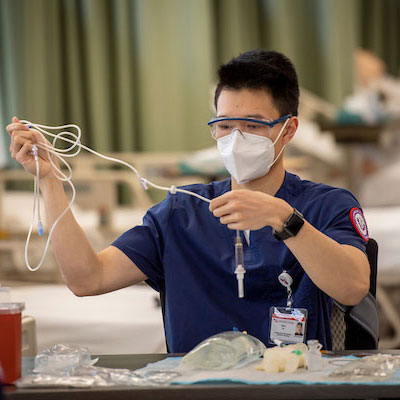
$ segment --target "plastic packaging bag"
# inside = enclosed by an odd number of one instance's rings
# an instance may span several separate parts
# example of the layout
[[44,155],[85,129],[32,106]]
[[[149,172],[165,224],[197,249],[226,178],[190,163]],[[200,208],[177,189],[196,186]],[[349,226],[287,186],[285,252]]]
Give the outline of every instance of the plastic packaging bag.
[[98,358],[92,360],[87,348],[82,348],[70,346],[68,345],[58,344],[46,350],[36,356],[34,362],[34,372],[37,373],[65,376],[73,375],[75,373],[75,369],[79,367],[92,366],[98,361]]
[[235,331],[227,331],[213,336],[203,341],[182,358],[180,365],[180,369],[203,370],[222,370],[230,368],[236,368],[256,360],[261,357],[266,349],[265,345],[258,339],[250,335]]
[[180,375],[178,372],[172,371],[168,367],[161,369],[156,366],[149,365],[145,368],[134,371],[126,369],[102,368],[93,366],[98,359],[92,359],[87,348],[81,348],[58,344],[44,351],[35,357],[35,367],[32,374],[26,375],[16,382],[18,387],[97,387],[120,386],[148,386],[168,384],[170,380]]
[[329,377],[339,378],[349,380],[384,380],[390,378],[400,364],[400,358],[398,357],[387,354],[379,354],[375,355],[369,356],[356,360],[352,361],[345,365],[337,368],[330,373]]
[[75,369],[74,375],[53,375],[49,373],[38,373],[25,376],[16,382],[18,387],[36,387],[40,386],[53,387],[98,387],[121,386],[128,386],[145,385],[149,384],[146,379],[130,370],[124,369],[98,368],[100,367],[86,366],[88,367],[79,367]]

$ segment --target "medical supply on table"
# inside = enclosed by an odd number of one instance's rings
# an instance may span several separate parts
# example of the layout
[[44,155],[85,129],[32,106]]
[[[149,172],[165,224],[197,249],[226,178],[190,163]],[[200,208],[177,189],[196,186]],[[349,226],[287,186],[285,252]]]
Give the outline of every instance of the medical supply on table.
[[258,339],[250,335],[237,331],[226,331],[207,338],[199,344],[182,358],[180,365],[180,370],[222,370],[240,367],[256,360],[260,358],[266,349],[265,345]]
[[73,375],[78,367],[94,365],[98,360],[98,358],[92,359],[88,349],[84,347],[78,347],[61,344],[57,344],[50,348],[46,349],[36,356],[34,362],[34,372],[37,373],[50,374],[64,376]]
[[4,375],[4,383],[11,384],[21,376],[21,361],[22,357],[21,340],[21,314],[25,307],[24,303],[14,303],[0,303],[0,366],[2,367]]
[[177,372],[161,368],[148,368],[142,372],[125,369],[105,368],[93,366],[99,358],[92,359],[87,348],[74,347],[62,344],[58,344],[50,348],[46,349],[35,357],[34,362],[34,370],[29,374],[25,375],[15,383],[19,387],[39,387],[43,386],[64,387],[99,387],[122,386],[150,386],[167,384],[173,379],[181,375]]
[[[374,383],[400,386],[396,374],[391,378],[393,372],[399,369],[399,356],[385,355],[380,354],[355,360],[352,356],[338,357],[327,357],[328,361],[322,370],[314,372],[307,371],[303,368],[295,370],[291,373],[285,372],[286,365],[281,372],[273,373],[265,373],[264,369],[255,370],[258,361],[239,367],[235,367],[222,370],[201,370],[182,367],[182,357],[168,357],[162,360],[149,363],[145,367],[135,370],[95,367],[87,349],[71,348],[71,354],[77,354],[75,368],[71,369],[66,368],[67,374],[60,374],[61,368],[56,371],[50,368],[26,374],[14,383],[20,388],[53,386],[58,387],[94,387],[133,386],[161,386],[177,384],[211,383],[215,384],[228,382],[252,384],[270,384],[274,385],[278,383],[301,384],[328,384],[349,383],[361,385]],[[42,363],[37,361],[44,354],[54,356],[69,355],[70,346],[58,345],[36,356],[35,366]],[[289,345],[282,348],[268,349],[265,353],[272,354],[276,357],[283,349],[290,350]],[[294,345],[297,349],[291,350],[293,355],[299,357],[303,349],[298,349],[299,345]],[[57,365],[56,361],[49,364]],[[335,367],[340,364],[340,368]]]
[[[31,271],[37,271],[41,266],[46,256],[53,231],[60,220],[71,208],[74,201],[76,193],[75,188],[72,182],[72,170],[70,166],[64,158],[73,157],[77,155],[83,149],[101,158],[124,165],[133,171],[136,175],[144,189],[148,190],[149,186],[161,190],[170,192],[171,194],[182,193],[196,197],[210,204],[210,200],[196,193],[181,189],[174,186],[166,187],[155,184],[140,175],[136,168],[124,161],[103,155],[80,143],[82,133],[80,127],[74,124],[68,124],[60,126],[49,126],[40,124],[36,124],[26,120],[19,121],[41,135],[48,135],[54,139],[51,146],[47,141],[34,143],[32,147],[32,154],[34,158],[36,167],[36,175],[34,181],[34,201],[32,217],[32,221],[29,229],[25,247],[25,261],[27,268]],[[38,234],[43,236],[43,225],[40,213],[39,178],[39,153],[40,149],[45,152],[53,168],[53,172],[56,177],[62,181],[66,182],[71,186],[72,192],[72,197],[66,209],[60,214],[51,227],[41,259],[36,267],[31,267],[28,258],[28,250],[36,214],[37,214]],[[235,242],[235,255],[241,263],[237,264],[235,272],[238,282],[238,296],[243,298],[244,294],[243,281],[245,272],[243,260],[243,248],[240,237],[239,230],[237,238]],[[67,168],[67,175],[56,164],[53,158],[54,156]],[[56,143],[60,140],[68,144],[67,148],[57,148]],[[47,130],[62,131],[56,134]],[[75,133],[65,129],[72,129],[77,131]]]
[[390,378],[400,365],[400,356],[395,356],[388,354],[376,354],[352,361],[344,365],[340,366],[331,372],[329,376],[334,378],[343,379],[351,381],[357,380],[376,381],[384,380]]
[[317,341],[319,340],[309,340],[307,341],[308,351],[306,355],[306,362],[307,370],[310,371],[318,371],[322,370],[322,369],[325,364],[321,354],[322,345]]
[[280,346],[269,348],[264,352],[262,363],[257,366],[256,369],[265,371],[269,373],[277,373],[282,372],[289,373],[293,373],[299,368],[305,367],[306,363],[307,346],[303,343],[294,344],[285,346]]

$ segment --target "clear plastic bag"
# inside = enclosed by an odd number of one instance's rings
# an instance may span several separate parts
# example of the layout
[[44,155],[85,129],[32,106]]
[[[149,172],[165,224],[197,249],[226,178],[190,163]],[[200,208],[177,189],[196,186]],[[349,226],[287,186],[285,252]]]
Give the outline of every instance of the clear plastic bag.
[[330,373],[329,377],[339,378],[347,380],[384,380],[390,378],[396,370],[399,365],[400,367],[400,360],[399,356],[394,356],[387,354],[375,354],[377,355],[368,356],[357,360],[351,361],[347,364],[337,368]]
[[227,331],[213,336],[203,341],[182,358],[179,369],[204,370],[221,370],[239,367],[256,360],[260,358],[266,349],[265,345],[258,339],[250,335],[235,331]]
[[168,384],[170,380],[180,375],[178,372],[174,372],[167,368],[164,370],[150,365],[142,369],[135,371],[124,369],[102,368],[93,366],[98,359],[92,359],[87,348],[74,347],[62,344],[58,344],[44,351],[35,357],[35,367],[32,374],[26,375],[16,382],[17,386],[22,387],[97,387],[120,386],[147,386]]
[[73,375],[75,373],[75,369],[79,367],[92,366],[98,361],[98,358],[92,360],[88,349],[83,347],[75,347],[62,344],[58,344],[46,350],[36,356],[34,362],[34,372],[37,373],[54,375],[65,376]]
[[49,387],[100,387],[123,386],[156,386],[165,385],[181,374],[173,371],[152,371],[145,373],[139,373],[126,369],[101,368],[100,367],[80,367],[75,370],[75,374],[66,376],[55,375],[38,373],[24,376],[16,382],[18,387],[38,387],[42,386]]

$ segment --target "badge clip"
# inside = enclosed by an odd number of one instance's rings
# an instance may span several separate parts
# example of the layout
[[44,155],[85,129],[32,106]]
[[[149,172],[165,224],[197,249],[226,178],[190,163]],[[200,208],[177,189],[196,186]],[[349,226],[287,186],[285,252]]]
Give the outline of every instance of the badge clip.
[[287,290],[287,296],[288,294],[287,301],[287,308],[291,308],[293,304],[292,293],[291,286],[293,283],[293,278],[285,271],[283,271],[278,277],[278,279],[282,286],[284,286]]

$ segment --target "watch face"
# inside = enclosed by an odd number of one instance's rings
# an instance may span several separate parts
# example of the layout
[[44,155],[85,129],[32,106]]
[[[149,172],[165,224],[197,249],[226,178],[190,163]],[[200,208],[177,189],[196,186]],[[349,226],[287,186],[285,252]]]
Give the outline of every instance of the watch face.
[[304,224],[304,220],[302,215],[296,210],[294,212],[286,223],[285,225],[285,229],[291,236],[295,236],[299,231],[303,225]]
[[294,208],[293,214],[288,218],[284,224],[283,231],[279,232],[274,231],[274,237],[278,240],[285,240],[291,237],[296,236],[299,231],[303,225],[304,223],[304,218],[302,214],[295,209]]

